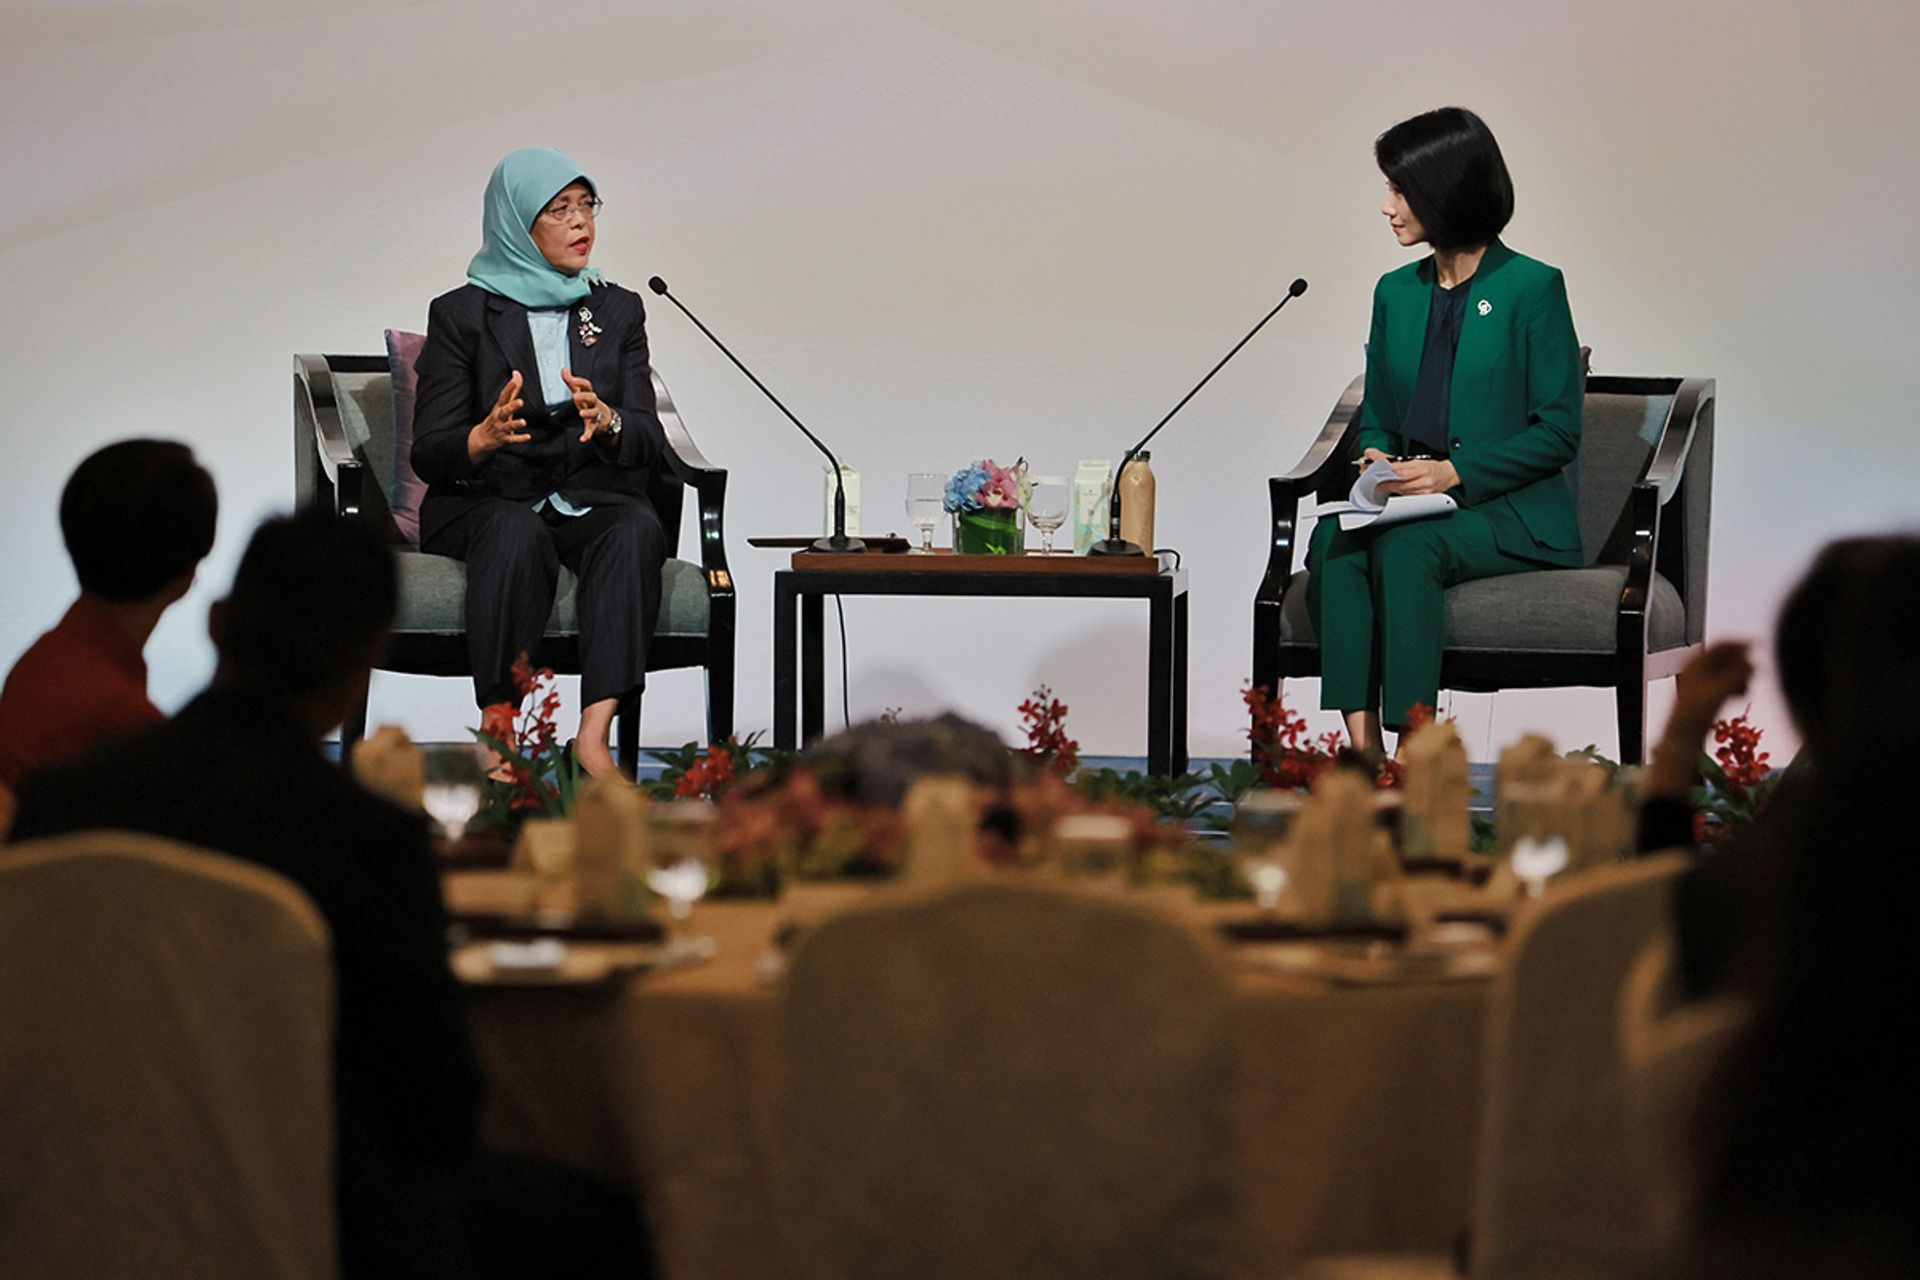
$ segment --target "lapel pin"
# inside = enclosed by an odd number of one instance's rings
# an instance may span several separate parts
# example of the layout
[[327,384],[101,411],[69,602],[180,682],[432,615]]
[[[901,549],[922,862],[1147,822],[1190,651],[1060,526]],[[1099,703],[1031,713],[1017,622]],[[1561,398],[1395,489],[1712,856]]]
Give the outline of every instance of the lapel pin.
[[579,337],[583,346],[590,347],[596,343],[598,336],[602,331],[601,327],[593,322],[591,310],[582,306],[579,310]]
[[1477,308],[1479,315],[1484,317],[1490,314],[1493,308],[1489,300],[1483,299],[1479,301]]

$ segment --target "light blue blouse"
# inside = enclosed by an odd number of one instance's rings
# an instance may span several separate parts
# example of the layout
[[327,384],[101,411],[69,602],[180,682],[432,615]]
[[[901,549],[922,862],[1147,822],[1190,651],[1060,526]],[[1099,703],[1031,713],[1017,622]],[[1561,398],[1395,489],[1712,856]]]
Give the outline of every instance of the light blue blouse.
[[[540,384],[545,393],[547,406],[551,409],[565,405],[573,398],[561,374],[568,361],[568,342],[567,325],[571,314],[570,309],[528,309],[528,321],[535,353]],[[573,504],[561,492],[557,491],[533,504],[537,512],[550,502],[560,515],[572,517],[587,514],[592,508]]]

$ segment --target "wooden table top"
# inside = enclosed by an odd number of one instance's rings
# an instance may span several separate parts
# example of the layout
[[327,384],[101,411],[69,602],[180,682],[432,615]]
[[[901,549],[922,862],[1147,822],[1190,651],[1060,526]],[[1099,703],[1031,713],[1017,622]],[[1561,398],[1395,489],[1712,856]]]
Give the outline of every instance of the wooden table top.
[[791,567],[796,571],[924,573],[1063,574],[1094,576],[1154,576],[1162,571],[1156,556],[1086,556],[1060,550],[1048,555],[1036,550],[1014,555],[958,554],[947,548],[938,548],[929,553],[851,554],[799,551],[792,556]]

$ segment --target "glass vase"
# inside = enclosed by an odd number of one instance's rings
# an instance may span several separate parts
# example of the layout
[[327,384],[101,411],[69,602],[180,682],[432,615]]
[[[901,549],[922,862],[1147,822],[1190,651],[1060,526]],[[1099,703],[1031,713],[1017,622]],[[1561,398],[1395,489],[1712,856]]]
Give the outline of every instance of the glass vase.
[[957,554],[1015,555],[1023,553],[1025,536],[1024,523],[1018,508],[983,508],[979,510],[954,513],[953,546]]

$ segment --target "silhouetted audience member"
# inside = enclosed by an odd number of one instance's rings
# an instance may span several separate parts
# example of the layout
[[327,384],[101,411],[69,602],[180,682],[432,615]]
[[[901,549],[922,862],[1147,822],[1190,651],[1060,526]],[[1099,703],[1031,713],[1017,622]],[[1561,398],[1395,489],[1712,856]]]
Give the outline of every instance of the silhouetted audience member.
[[0,788],[13,789],[33,770],[71,758],[95,744],[157,724],[163,717],[149,698],[143,648],[163,613],[191,587],[197,567],[213,545],[217,511],[215,484],[186,445],[170,441],[135,439],[108,445],[83,460],[64,487],[58,515],[81,593],[56,626],[41,636],[17,661],[0,692]]
[[1920,613],[1910,602],[1920,590],[1920,536],[1845,540],[1828,547],[1784,604],[1775,641],[1781,685],[1803,738],[1803,759],[1746,836],[1684,878],[1693,888],[1677,900],[1680,937],[1720,931],[1713,987],[1750,996],[1755,1019],[1703,1095],[1699,1127],[1700,1183],[1695,1253],[1676,1274],[1723,1276],[1845,1275],[1854,1279],[1920,1275],[1920,1178],[1914,1152],[1920,1139],[1920,1056],[1904,1025],[1920,867],[1915,858],[1915,816],[1908,773],[1920,755]]
[[169,722],[32,777],[21,789],[14,841],[103,826],[149,832],[253,861],[289,878],[312,898],[331,931],[336,981],[335,1075],[342,1258],[347,1276],[639,1275],[650,1269],[635,1210],[624,1195],[580,1174],[510,1165],[478,1153],[475,1134],[484,1090],[461,997],[446,960],[447,921],[425,819],[373,795],[322,756],[320,742],[362,698],[395,609],[398,590],[390,551],[368,525],[311,509],[261,526],[245,553],[228,598],[213,605],[209,626],[220,658],[212,684]]
[[928,719],[866,721],[806,748],[801,760],[821,779],[823,787],[868,806],[898,809],[915,782],[930,774],[959,775],[980,788],[1003,789],[1012,777],[1012,754],[994,731],[950,712]]

